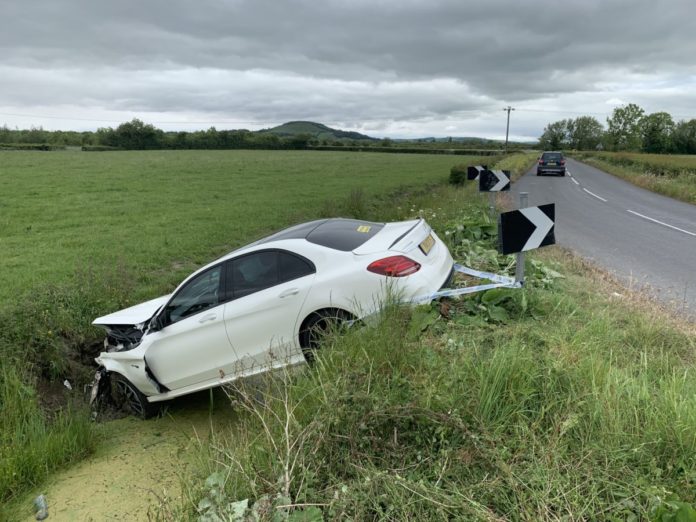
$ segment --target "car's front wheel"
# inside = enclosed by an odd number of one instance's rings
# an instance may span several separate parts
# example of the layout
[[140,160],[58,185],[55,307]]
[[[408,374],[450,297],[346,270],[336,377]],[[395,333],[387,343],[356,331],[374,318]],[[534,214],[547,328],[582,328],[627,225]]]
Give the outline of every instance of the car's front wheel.
[[146,396],[135,387],[130,381],[120,374],[114,373],[111,375],[112,397],[117,408],[124,410],[137,417],[144,419],[152,417],[160,411],[159,405],[151,403],[147,400]]
[[344,324],[351,319],[350,314],[342,310],[320,310],[315,312],[306,319],[300,332],[300,343],[304,357],[310,365],[315,359],[316,352],[320,347],[327,335],[338,330]]

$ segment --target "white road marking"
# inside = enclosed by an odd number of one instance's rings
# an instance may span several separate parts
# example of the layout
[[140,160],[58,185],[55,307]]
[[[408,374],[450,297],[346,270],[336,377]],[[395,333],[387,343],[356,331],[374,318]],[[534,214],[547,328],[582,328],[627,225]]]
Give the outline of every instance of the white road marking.
[[583,188],[583,190],[592,196],[604,202],[607,202],[607,199],[605,199],[597,195],[590,191],[585,188]]
[[566,170],[567,175],[571,177],[572,177],[572,173],[571,175],[570,171]]
[[655,219],[633,211],[627,209],[627,212],[631,213],[645,219],[656,223],[664,226],[681,232],[692,236],[696,237],[696,233],[691,232],[677,227],[660,221]]
[[579,183],[575,178],[571,178],[572,181],[577,185],[579,185]]

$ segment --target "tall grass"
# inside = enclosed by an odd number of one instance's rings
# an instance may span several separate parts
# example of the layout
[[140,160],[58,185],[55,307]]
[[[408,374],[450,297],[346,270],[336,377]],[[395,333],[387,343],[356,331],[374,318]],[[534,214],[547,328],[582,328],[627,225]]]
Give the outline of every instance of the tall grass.
[[[177,516],[230,515],[232,507],[242,513],[283,513],[288,516],[362,520],[642,520],[675,516],[678,505],[671,500],[696,503],[696,337],[678,328],[664,315],[643,311],[628,301],[617,301],[568,258],[555,268],[566,275],[549,284],[547,267],[529,279],[526,289],[506,302],[510,320],[495,320],[486,311],[486,300],[476,296],[429,309],[408,310],[387,307],[377,327],[354,330],[326,342],[315,365],[299,375],[271,376],[261,391],[237,390],[234,402],[248,413],[241,424],[215,434],[210,444],[202,446],[199,488]],[[436,230],[472,211],[475,196],[466,189],[442,188],[401,204],[434,219]],[[452,241],[464,241],[459,234],[440,234]]]
[[88,414],[79,406],[73,406],[56,413],[53,418],[48,419],[39,408],[37,393],[30,377],[18,370],[18,366],[2,357],[0,366],[0,502],[4,502],[30,486],[39,484],[52,471],[68,463],[89,453],[96,442]]
[[[220,433],[206,452],[204,475],[222,469],[229,500],[282,498],[285,506],[319,506],[327,519],[392,519],[405,520],[456,519],[570,520],[647,518],[670,494],[688,502],[696,502],[696,385],[693,362],[682,357],[696,348],[693,339],[654,323],[642,324],[640,338],[628,330],[616,330],[617,324],[630,318],[630,310],[596,314],[556,291],[542,291],[538,298],[556,310],[541,323],[533,318],[498,328],[468,329],[441,322],[424,338],[404,336],[410,321],[407,310],[390,310],[378,327],[353,332],[326,345],[317,366],[302,375],[278,380],[265,388],[274,398],[255,405],[246,422],[227,433]],[[286,440],[299,441],[290,451],[291,473],[285,480]],[[664,339],[659,347],[649,344],[653,337]]]

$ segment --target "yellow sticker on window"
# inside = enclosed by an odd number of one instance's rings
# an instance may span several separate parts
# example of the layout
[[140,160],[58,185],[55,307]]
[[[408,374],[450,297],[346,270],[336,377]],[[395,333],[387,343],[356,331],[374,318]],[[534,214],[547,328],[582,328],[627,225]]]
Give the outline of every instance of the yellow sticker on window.
[[371,226],[364,225],[357,227],[357,231],[363,233],[369,233],[371,229]]

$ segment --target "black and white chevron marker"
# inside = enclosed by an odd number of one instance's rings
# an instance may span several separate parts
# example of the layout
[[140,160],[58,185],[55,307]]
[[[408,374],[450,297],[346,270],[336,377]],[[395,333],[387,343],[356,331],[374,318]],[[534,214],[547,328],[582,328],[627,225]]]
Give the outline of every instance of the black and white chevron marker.
[[486,170],[481,171],[479,178],[479,192],[487,192],[510,191],[510,172],[501,170]]
[[498,226],[499,251],[503,254],[508,254],[526,251],[549,245],[555,244],[555,204],[552,203],[535,207],[524,208],[500,214]]
[[481,172],[487,169],[486,165],[482,166],[479,165],[475,166],[468,166],[467,169],[467,179],[470,180],[478,180]]

